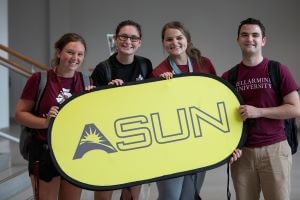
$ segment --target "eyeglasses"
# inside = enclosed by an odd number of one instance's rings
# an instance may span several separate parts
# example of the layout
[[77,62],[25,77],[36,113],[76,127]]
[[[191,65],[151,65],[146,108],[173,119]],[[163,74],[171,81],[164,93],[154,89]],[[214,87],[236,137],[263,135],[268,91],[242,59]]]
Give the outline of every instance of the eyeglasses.
[[117,38],[122,41],[127,41],[129,38],[131,42],[137,42],[142,38],[135,36],[122,35],[118,35]]

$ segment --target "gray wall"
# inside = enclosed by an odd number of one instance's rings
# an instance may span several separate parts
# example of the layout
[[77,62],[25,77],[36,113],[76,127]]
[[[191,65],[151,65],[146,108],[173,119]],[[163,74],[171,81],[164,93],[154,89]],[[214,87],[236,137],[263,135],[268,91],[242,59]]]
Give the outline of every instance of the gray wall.
[[[49,52],[49,10],[47,1],[33,0],[26,1],[12,0],[8,0],[8,9],[9,15],[8,19],[9,27],[9,47],[34,60],[39,63],[43,64],[48,65],[50,53]],[[13,117],[15,112],[15,106],[21,94],[23,88],[26,82],[27,78],[24,77],[14,72],[10,71],[10,116]],[[10,59],[22,65],[31,69],[32,67],[14,57],[10,56]]]
[[[53,0],[49,1],[31,0],[22,1],[9,0],[9,12],[10,47],[19,51],[44,64],[48,65],[49,61],[53,54],[53,44],[64,32],[76,32],[80,34],[86,39],[88,46],[88,53],[82,71],[88,72],[88,68],[95,66],[98,62],[107,58],[109,54],[106,37],[106,33],[114,33],[116,25],[121,21],[127,19],[132,19],[142,24],[143,34],[143,42],[138,54],[150,58],[155,66],[166,56],[161,45],[160,32],[163,25],[167,22],[174,20],[181,20],[191,32],[194,45],[202,51],[203,55],[209,57],[215,66],[219,75],[231,66],[240,61],[241,57],[240,51],[236,43],[237,29],[239,22],[245,18],[252,17],[261,19],[267,29],[267,45],[264,49],[264,55],[272,59],[278,60],[288,65],[296,77],[300,77],[300,70],[298,66],[298,47],[300,43],[300,25],[299,21],[300,15],[298,11],[300,7],[299,1],[295,0],[284,1],[280,0],[257,0],[247,1],[230,0],[226,1],[210,0],[203,1],[195,0],[182,1],[182,0],[149,1],[131,0],[127,1],[89,0]],[[24,83],[17,85],[19,79],[12,82],[17,86],[11,90],[17,98]],[[14,103],[16,99],[12,97],[11,113],[14,113]]]

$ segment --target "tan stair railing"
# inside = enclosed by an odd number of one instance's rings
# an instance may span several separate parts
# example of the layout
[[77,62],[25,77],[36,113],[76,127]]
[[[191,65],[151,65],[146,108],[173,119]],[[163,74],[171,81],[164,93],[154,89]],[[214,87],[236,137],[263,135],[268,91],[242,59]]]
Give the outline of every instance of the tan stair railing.
[[[0,57],[0,66],[3,66],[20,74],[26,77],[30,77],[32,75],[32,71],[27,68],[8,59],[1,56]],[[44,71],[48,69],[46,66],[39,64],[31,59],[7,47],[1,44],[0,45],[0,49],[6,52],[10,55],[14,56],[23,61],[37,68],[41,71]],[[19,142],[19,138],[14,137],[9,134],[5,133],[0,130],[0,137],[3,137],[11,141],[17,142],[18,143]]]
[[[0,49],[17,58],[29,64],[34,66],[40,70],[41,71],[49,70],[47,69],[49,68],[45,66],[36,62],[33,60],[10,48],[5,46],[5,45],[0,44]],[[27,77],[31,76],[32,75],[32,71],[28,69],[28,68],[16,63],[1,56],[0,57],[0,63],[4,66],[18,73]]]

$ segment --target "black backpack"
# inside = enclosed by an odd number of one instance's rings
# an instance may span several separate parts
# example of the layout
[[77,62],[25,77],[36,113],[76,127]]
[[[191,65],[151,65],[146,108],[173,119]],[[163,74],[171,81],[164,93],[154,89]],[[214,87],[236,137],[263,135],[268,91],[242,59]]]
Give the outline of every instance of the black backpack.
[[[21,132],[19,142],[19,149],[21,154],[24,159],[28,161],[29,159],[29,147],[33,139],[34,133],[35,133],[33,129],[23,126],[21,126]],[[34,106],[33,111],[33,113],[37,113],[37,111],[39,107],[40,101],[47,83],[47,72],[43,72],[40,72],[40,81],[37,96]],[[88,76],[81,73],[80,74],[82,83],[83,83],[84,88],[88,86],[90,86],[90,81]]]
[[[271,80],[272,87],[275,91],[277,95],[277,96],[281,101],[282,103],[283,99],[283,98],[280,91],[281,80],[280,79],[280,64],[279,62],[270,60],[268,64],[268,70],[269,76]],[[290,118],[292,119],[285,119],[284,122],[285,127],[285,131],[287,138],[287,140],[291,148],[292,154],[294,154],[297,152],[298,144],[297,127],[296,123],[295,118]],[[229,70],[228,79],[228,81],[235,87],[237,80],[239,64]]]

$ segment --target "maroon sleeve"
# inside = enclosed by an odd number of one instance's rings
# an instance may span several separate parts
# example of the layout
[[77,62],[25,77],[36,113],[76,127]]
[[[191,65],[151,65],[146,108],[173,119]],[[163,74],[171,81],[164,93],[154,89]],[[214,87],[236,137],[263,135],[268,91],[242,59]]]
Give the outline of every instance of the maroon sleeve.
[[150,76],[151,77],[156,77],[154,78],[158,77],[163,73],[160,68],[156,67],[152,72]]
[[166,59],[165,60],[156,67],[155,67],[150,76],[151,77],[159,77],[162,73],[167,72],[172,72],[172,68],[169,65]]
[[38,72],[36,73],[34,73],[27,81],[22,93],[21,98],[21,99],[35,101],[38,90],[40,79],[40,73]]
[[215,68],[214,69],[213,65],[211,65],[210,74],[217,75]]
[[154,78],[159,77],[158,71],[156,69],[155,71],[156,67],[151,73],[150,76],[151,77],[153,78],[154,76]]
[[299,89],[299,87],[289,70],[287,66],[283,65],[280,66],[281,89],[281,93],[283,97],[290,93],[294,91],[298,91]]
[[227,70],[226,73],[225,71],[221,77],[222,78],[226,80],[228,80],[228,76],[229,72]]

